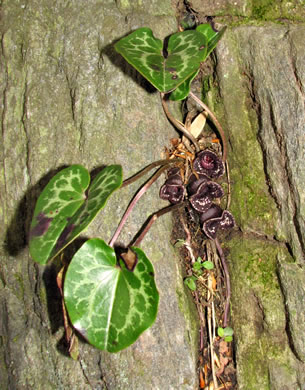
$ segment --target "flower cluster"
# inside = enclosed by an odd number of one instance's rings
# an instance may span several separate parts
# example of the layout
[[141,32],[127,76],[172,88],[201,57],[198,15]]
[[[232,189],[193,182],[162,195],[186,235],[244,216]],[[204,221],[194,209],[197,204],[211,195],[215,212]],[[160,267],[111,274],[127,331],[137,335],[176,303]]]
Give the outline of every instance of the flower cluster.
[[177,204],[183,201],[185,193],[185,190],[182,178],[181,177],[179,170],[179,168],[172,168],[168,173],[168,178],[163,186],[161,187],[160,192],[160,198],[164,200],[168,200],[169,202],[173,204]]
[[215,239],[218,230],[228,229],[233,227],[235,223],[232,215],[228,210],[223,210],[220,206],[214,203],[214,200],[221,198],[224,194],[222,187],[212,180],[219,178],[224,172],[224,164],[215,153],[209,150],[200,151],[193,163],[193,168],[195,172],[190,177],[186,187],[185,187],[178,168],[171,169],[168,174],[168,178],[160,190],[160,198],[166,200],[173,204],[177,204],[183,201],[184,197],[188,197],[191,206],[199,215],[200,222],[203,230],[207,237],[211,239]]

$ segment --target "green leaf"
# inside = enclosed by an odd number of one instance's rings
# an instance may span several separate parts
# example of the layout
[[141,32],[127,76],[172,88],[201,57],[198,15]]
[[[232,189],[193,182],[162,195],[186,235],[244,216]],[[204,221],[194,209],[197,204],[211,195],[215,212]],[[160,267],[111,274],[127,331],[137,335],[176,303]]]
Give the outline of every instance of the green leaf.
[[197,287],[196,284],[196,277],[195,279],[192,275],[192,277],[187,277],[184,281],[185,285],[193,291],[195,291]]
[[210,270],[214,268],[214,266],[213,262],[209,261],[206,261],[202,263],[202,266],[206,269]]
[[[204,58],[200,61],[204,61],[209,55],[216,46],[218,42],[224,34],[226,27],[218,32],[214,31],[210,24],[204,24],[197,26],[196,30],[203,34],[207,38],[208,42],[207,51]],[[190,87],[191,83],[197,75],[199,71],[199,67],[193,74],[180,85],[170,94],[169,99],[173,101],[183,100],[187,97],[190,91]]]
[[208,44],[206,55],[206,59],[212,51],[216,46],[218,42],[221,38],[226,30],[226,26],[219,31],[215,31],[210,24],[202,24],[198,26],[197,25],[196,31],[197,31],[201,33],[207,38]]
[[217,333],[219,337],[224,337],[225,339],[225,341],[232,341],[232,337],[234,332],[232,328],[228,327],[225,328],[219,327],[218,326]]
[[84,231],[93,220],[101,209],[104,207],[110,195],[122,185],[122,168],[118,165],[111,165],[104,168],[95,178],[89,188],[87,198],[83,205],[71,218],[62,233],[58,239],[53,251],[51,257],[55,256],[78,236],[83,231]]
[[188,95],[190,91],[190,85],[193,80],[197,75],[199,71],[199,69],[198,69],[186,80],[181,84],[169,95],[169,99],[173,101],[177,101],[185,99]]
[[64,169],[54,176],[44,189],[38,199],[33,216],[30,233],[30,240],[29,244],[31,257],[38,263],[45,264],[80,234],[87,227],[97,214],[105,205],[107,200],[114,190],[120,187],[122,182],[122,168],[117,165],[108,166],[101,171],[92,183],[86,196],[86,191],[90,182],[90,176],[87,169],[79,165],[75,165]]
[[227,327],[225,328],[224,329],[224,335],[225,337],[229,337],[233,336],[234,332],[232,328],[231,327]]
[[89,343],[100,349],[112,352],[116,352],[127,347],[135,341],[143,331],[150,327],[155,320],[157,313],[159,296],[154,279],[154,268],[140,248],[131,248],[137,257],[137,263],[133,271],[129,271],[120,259],[119,265],[114,250],[103,241],[99,239],[90,239],[82,246],[74,256],[67,270],[64,286],[64,299],[72,325],[87,339]]
[[185,240],[183,239],[179,239],[174,243],[174,247],[176,248],[180,248],[184,246],[185,244]]
[[201,62],[206,58],[207,44],[207,40],[205,35],[198,31],[192,30],[185,31],[174,34],[169,38],[166,58],[163,54],[163,48],[162,41],[154,37],[151,29],[144,27],[137,30],[122,39],[115,44],[115,49],[156,88],[161,92],[169,92],[176,88],[183,83],[198,71]]
[[231,342],[233,339],[233,337],[231,336],[227,336],[223,339],[227,342]]
[[30,253],[34,260],[43,264],[46,263],[57,239],[66,225],[68,220],[79,208],[85,202],[85,191],[89,185],[90,179],[88,171],[83,167],[79,165],[74,165],[61,171],[53,177],[44,189],[39,197],[35,208],[30,231]]
[[198,271],[199,270],[202,268],[202,263],[200,261],[196,261],[193,265],[192,267],[193,269]]

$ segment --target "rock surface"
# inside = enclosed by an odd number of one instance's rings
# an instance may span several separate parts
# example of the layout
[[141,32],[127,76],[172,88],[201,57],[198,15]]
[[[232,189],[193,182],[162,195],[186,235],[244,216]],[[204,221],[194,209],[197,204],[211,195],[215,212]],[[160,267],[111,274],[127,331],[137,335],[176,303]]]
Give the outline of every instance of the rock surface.
[[[2,126],[0,156],[1,237],[6,237],[1,250],[0,376],[2,389],[71,389],[75,390],[96,389],[196,389],[197,318],[184,292],[179,260],[170,245],[171,217],[164,217],[157,221],[142,245],[155,267],[160,295],[160,306],[157,321],[131,348],[114,355],[99,352],[85,343],[80,342],[80,358],[77,362],[66,357],[62,342],[64,333],[60,308],[61,302],[55,282],[57,264],[39,268],[29,257],[27,247],[27,235],[35,201],[45,184],[62,167],[77,162],[94,171],[104,165],[114,163],[122,164],[125,178],[152,162],[161,158],[164,147],[175,133],[163,114],[158,94],[114,52],[112,44],[130,31],[142,26],[150,26],[158,37],[163,38],[176,30],[176,21],[169,0],[136,1],[92,0],[84,2],[59,0],[51,3],[45,0],[2,0],[1,51],[1,120]],[[86,237],[98,236],[109,241],[129,201],[138,188],[136,183],[118,192],[111,198],[107,207],[86,233]],[[139,203],[120,239],[127,245],[150,214],[167,204],[158,199],[159,181]]]
[[305,49],[304,45],[305,29],[302,25],[295,26],[267,23],[260,26],[242,26],[229,29],[217,48],[217,79],[219,88],[208,94],[209,100],[215,103],[217,94],[219,103],[214,106],[226,128],[230,146],[229,160],[232,186],[232,198],[231,209],[236,218],[239,230],[225,245],[229,251],[230,269],[232,281],[232,316],[236,345],[236,360],[239,389],[251,390],[274,389],[299,389],[305,387],[304,334],[305,289],[304,280],[305,273],[304,252],[304,195],[305,171],[304,167],[305,145],[304,131],[305,125],[304,97],[305,77],[303,64]]
[[190,0],[190,5],[194,10],[204,16],[221,17],[227,17],[230,22],[234,19],[241,20],[238,18],[247,18],[246,21],[251,21],[252,19],[259,20],[273,20],[282,19],[298,21],[305,21],[305,13],[304,4],[297,0],[284,0],[280,1],[276,0],[223,0]]
[[[176,30],[176,22],[169,1],[91,0],[85,3],[57,0],[51,9],[47,0],[2,1],[1,50],[1,139],[0,158],[1,236],[6,238],[1,250],[0,291],[0,375],[4,389],[144,389],[196,389],[196,370],[197,331],[196,317],[183,290],[179,261],[169,244],[172,219],[166,216],[156,222],[142,246],[154,264],[161,296],[159,315],[155,325],[141,336],[138,342],[123,352],[113,355],[102,353],[81,342],[79,362],[75,362],[65,356],[60,300],[55,283],[57,264],[41,267],[34,265],[27,252],[27,233],[35,201],[43,187],[58,169],[72,163],[81,163],[94,172],[104,164],[121,163],[126,178],[162,155],[163,147],[175,133],[163,115],[158,97],[141,77],[114,53],[112,43],[135,28],[149,25],[160,39]],[[238,228],[223,244],[227,251],[232,282],[232,323],[234,330],[239,390],[296,390],[305,388],[305,339],[304,318],[305,276],[304,253],[305,242],[304,97],[305,84],[304,61],[305,28],[303,24],[283,23],[283,19],[305,21],[304,6],[297,1],[273,1],[269,0],[204,2],[193,0],[191,6],[204,16],[242,17],[240,26],[228,28],[216,51],[216,72],[206,99],[225,127],[230,146],[231,206]],[[100,236],[106,240],[110,238],[129,200],[138,188],[136,184],[115,193],[107,207],[86,233],[86,237]],[[161,206],[156,184],[139,203],[122,236],[124,243],[128,243],[149,215]],[[267,22],[262,24],[263,19],[281,20],[281,24]]]

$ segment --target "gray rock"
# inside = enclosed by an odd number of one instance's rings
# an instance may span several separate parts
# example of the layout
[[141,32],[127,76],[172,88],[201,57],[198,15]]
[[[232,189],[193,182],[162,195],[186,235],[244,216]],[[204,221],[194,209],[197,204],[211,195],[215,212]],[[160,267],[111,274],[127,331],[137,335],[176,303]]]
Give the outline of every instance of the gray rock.
[[[141,246],[155,266],[160,297],[160,309],[156,323],[130,348],[115,355],[100,352],[81,341],[79,362],[65,357],[62,340],[64,333],[60,310],[61,303],[55,283],[57,264],[39,268],[29,256],[27,249],[27,233],[35,202],[43,187],[57,170],[72,163],[81,163],[91,170],[112,163],[122,164],[125,178],[152,162],[161,158],[164,147],[175,133],[163,114],[159,97],[137,73],[115,53],[111,44],[132,30],[142,26],[150,26],[158,37],[163,38],[176,30],[176,22],[169,1],[157,0],[136,2],[107,0],[73,1],[57,1],[51,4],[46,0],[12,1],[2,4],[1,42],[3,65],[0,73],[2,90],[1,109],[2,132],[1,137],[0,191],[1,197],[1,237],[7,237],[1,249],[1,312],[0,375],[3,388],[16,389],[121,389],[125,388],[140,389],[192,389],[196,388],[197,318],[185,295],[179,261],[170,245],[171,219],[169,215],[157,221]],[[86,233],[86,237],[99,236],[108,241],[138,186],[132,185],[116,193],[110,200],[106,208]],[[138,204],[120,239],[127,245],[149,215],[167,203],[158,199],[159,180]]]
[[287,312],[287,321],[290,333],[291,341],[292,344],[297,357],[305,363],[305,314],[304,310],[305,294],[305,277],[304,266],[303,268],[296,264],[288,264],[284,263],[280,265],[279,272],[281,284],[285,298],[285,304]]
[[[291,246],[296,259],[301,263],[304,259],[305,235],[305,194],[304,190],[305,176],[304,160],[305,156],[305,140],[304,136],[305,122],[304,94],[305,76],[303,64],[305,59],[304,50],[305,27],[286,27],[273,25],[268,27],[239,29],[238,34],[241,47],[240,55],[252,81],[253,92],[257,105],[259,125],[259,135],[264,156],[266,173],[272,195],[279,209],[282,224],[281,228],[285,233],[285,239]],[[277,53],[271,56],[271,52]]]
[[305,180],[304,159],[305,150],[304,73],[304,26],[289,26],[270,24],[262,26],[242,26],[228,30],[217,48],[217,71],[219,90],[212,90],[207,94],[211,104],[216,101],[215,94],[221,97],[221,102],[214,107],[226,129],[230,146],[229,159],[232,189],[231,208],[241,232],[225,244],[230,250],[229,257],[232,282],[232,316],[236,345],[237,372],[239,389],[294,389],[303,388],[305,384],[304,349],[304,319],[302,314],[305,310],[303,280],[304,254],[304,184]]
[[251,2],[247,0],[204,0],[206,1],[198,0],[192,0],[191,3],[192,8],[197,12],[201,13],[206,16],[227,15],[250,16],[251,12],[252,6]]
[[[302,262],[304,258],[304,223],[305,217],[303,184],[305,180],[305,171],[303,162],[305,154],[304,132],[305,124],[304,98],[303,94],[304,72],[301,64],[304,56],[301,43],[305,34],[305,27],[291,28],[275,25],[271,25],[264,27],[245,26],[235,29],[234,33],[228,32],[219,45],[218,52],[222,59],[218,66],[220,81],[221,94],[230,94],[230,100],[223,99],[233,152],[238,149],[243,142],[247,147],[244,154],[236,153],[232,156],[233,160],[240,160],[233,163],[233,171],[237,163],[244,177],[243,184],[238,183],[240,210],[242,205],[248,203],[240,222],[245,229],[256,231],[262,234],[275,234],[279,239],[289,243],[297,260]],[[250,191],[260,193],[260,206],[255,198],[256,215],[250,216]],[[255,218],[264,219],[264,226],[259,221],[259,232],[255,226]],[[264,205],[269,208],[269,212],[263,213]],[[248,162],[242,166],[242,159]],[[268,200],[272,194],[273,201]],[[262,173],[265,169],[267,177]],[[246,200],[241,200],[246,194]],[[273,51],[277,55],[270,55]]]
[[[189,2],[191,6],[196,12],[200,13],[204,16],[211,16],[232,22],[234,18],[238,23],[251,22],[253,20],[276,20],[291,19],[295,21],[305,21],[305,10],[303,4],[297,0],[270,1],[258,0],[204,0],[206,1],[198,0],[193,0]],[[247,18],[245,19],[239,19],[241,18]]]

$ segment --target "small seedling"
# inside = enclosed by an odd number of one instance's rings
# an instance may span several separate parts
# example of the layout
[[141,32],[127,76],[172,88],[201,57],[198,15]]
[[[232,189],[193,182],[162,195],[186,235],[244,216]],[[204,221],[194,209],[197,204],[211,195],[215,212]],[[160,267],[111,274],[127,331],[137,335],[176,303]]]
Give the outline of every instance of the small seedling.
[[234,332],[232,328],[228,327],[222,328],[223,327],[218,327],[217,332],[218,336],[222,338],[227,342],[231,342],[232,341]]
[[202,258],[200,257],[198,257],[196,261],[197,262],[194,262],[192,266],[193,272],[198,274],[198,272],[202,273],[202,269],[210,270],[214,268],[214,264],[210,261],[202,261]]
[[208,270],[212,270],[214,268],[214,264],[210,261],[206,261],[202,263],[203,268],[207,269]]
[[204,261],[203,263],[201,257],[198,257],[196,261],[193,263],[192,268],[192,276],[185,278],[184,282],[188,288],[189,288],[193,291],[197,290],[196,282],[198,279],[203,273],[204,269],[206,270],[210,270],[214,268],[213,262],[209,261]]
[[184,282],[185,284],[190,290],[195,291],[197,288],[196,282],[197,280],[197,276],[196,278],[193,274],[192,276],[185,278]]

